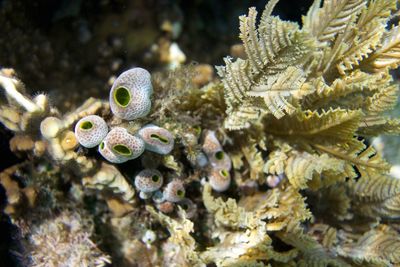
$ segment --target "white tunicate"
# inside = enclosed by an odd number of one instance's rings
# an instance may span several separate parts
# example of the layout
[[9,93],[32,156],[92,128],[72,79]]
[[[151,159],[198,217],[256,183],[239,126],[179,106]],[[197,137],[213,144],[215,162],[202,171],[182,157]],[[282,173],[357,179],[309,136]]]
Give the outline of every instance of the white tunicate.
[[207,154],[205,155],[210,155],[218,151],[222,150],[222,147],[216,136],[216,135],[215,131],[208,130],[204,132],[204,138],[202,146],[203,151]]
[[150,192],[146,192],[140,191],[139,196],[139,198],[144,200],[149,199],[152,197],[152,193]]
[[151,75],[147,70],[140,68],[134,68],[122,73],[114,82],[110,92],[109,102],[112,113],[117,117],[126,120],[131,120],[145,116],[150,112],[151,106],[151,101],[150,99],[153,89],[151,82]]
[[156,236],[155,232],[151,230],[147,230],[142,237],[142,242],[149,246],[150,245],[156,240]]
[[208,158],[211,166],[215,169],[224,169],[229,171],[231,169],[232,165],[231,160],[227,153],[226,154],[223,150],[219,150],[217,151],[213,152],[215,153],[208,154]]
[[144,151],[145,145],[142,139],[136,136],[130,134],[125,128],[119,127],[115,127],[108,133],[104,140],[100,143],[99,147],[99,151],[101,155],[109,161],[113,163],[122,163],[135,158],[139,157]]
[[183,210],[185,210],[187,218],[192,218],[196,215],[197,211],[197,207],[190,199],[186,198],[184,198],[184,199],[178,202],[177,204],[181,206]]
[[185,189],[182,182],[179,180],[174,180],[167,184],[166,188],[165,188],[163,193],[166,200],[172,202],[178,202],[182,200],[184,198],[185,194]]
[[145,146],[146,150],[148,150],[160,154],[164,155],[170,153],[174,146],[174,137],[169,131],[165,129],[152,124],[150,124],[145,126],[138,131],[138,135],[142,138],[146,145]]
[[152,197],[152,200],[156,203],[161,203],[165,201],[163,193],[159,190],[155,192],[154,193]]
[[208,160],[205,154],[201,152],[201,153],[198,154],[196,158],[196,162],[197,166],[201,168],[205,167],[208,163]]
[[40,127],[41,134],[47,139],[55,138],[60,131],[62,127],[62,121],[59,119],[55,117],[47,117],[41,122]]
[[209,174],[208,179],[209,177],[209,182],[214,191],[221,192],[225,191],[229,188],[231,181],[231,177],[229,171],[228,171],[224,169],[212,169]]
[[135,186],[138,190],[143,192],[148,193],[156,191],[162,186],[163,182],[163,177],[161,173],[157,170],[153,169],[145,169],[141,171],[135,176],[135,180],[134,182]]
[[96,115],[89,115],[79,120],[75,126],[75,135],[77,140],[81,145],[85,147],[90,148],[94,147],[100,144],[101,142],[106,136],[108,132],[108,127],[104,119]]

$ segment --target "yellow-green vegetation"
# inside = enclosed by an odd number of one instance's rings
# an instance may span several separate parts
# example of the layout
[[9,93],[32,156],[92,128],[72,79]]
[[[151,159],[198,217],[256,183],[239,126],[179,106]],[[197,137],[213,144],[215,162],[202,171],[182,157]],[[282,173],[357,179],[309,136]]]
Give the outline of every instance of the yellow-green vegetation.
[[[399,230],[400,206],[400,180],[389,176],[390,165],[367,143],[366,138],[382,134],[399,134],[400,120],[386,117],[384,112],[393,108],[397,101],[399,87],[389,72],[400,64],[400,34],[398,25],[391,25],[391,19],[399,2],[392,0],[315,0],[300,26],[271,14],[278,0],[270,0],[257,23],[257,11],[250,7],[248,15],[240,17],[240,36],[247,55],[245,59],[225,58],[225,66],[217,67],[224,86],[224,93],[227,109],[224,124],[234,145],[226,150],[232,157],[236,181],[256,180],[260,184],[266,183],[266,175],[284,175],[285,179],[274,189],[242,197],[238,200],[213,198],[208,187],[204,188],[203,197],[204,205],[213,216],[215,225],[214,234],[220,237],[220,242],[203,253],[205,260],[223,266],[329,266],[389,266],[400,263],[400,237]],[[282,241],[287,247],[282,253]]]

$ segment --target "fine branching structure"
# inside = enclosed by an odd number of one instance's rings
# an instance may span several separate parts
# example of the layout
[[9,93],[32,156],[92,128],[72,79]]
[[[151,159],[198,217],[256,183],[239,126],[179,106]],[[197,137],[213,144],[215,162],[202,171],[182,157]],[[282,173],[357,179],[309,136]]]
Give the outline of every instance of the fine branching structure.
[[[9,145],[14,153],[28,155],[28,160],[1,173],[0,182],[6,190],[8,201],[5,211],[21,230],[26,248],[26,261],[32,266],[49,266],[79,262],[87,266],[228,266],[400,266],[400,178],[390,173],[392,167],[371,144],[371,138],[381,135],[396,135],[400,133],[400,119],[389,117],[386,113],[397,105],[399,86],[393,75],[400,63],[400,29],[398,23],[399,0],[315,0],[300,25],[281,19],[272,12],[279,0],[269,0],[260,17],[255,8],[239,18],[240,37],[245,52],[242,58],[225,57],[225,66],[217,66],[219,78],[202,87],[193,84],[193,68],[188,65],[176,70],[151,73],[142,68],[132,68],[118,76],[110,90],[109,101],[90,99],[70,113],[62,114],[52,106],[44,93],[31,98],[23,94],[23,85],[11,69],[0,69],[0,85],[7,97],[7,104],[0,106],[0,121],[15,134]],[[68,245],[85,247],[71,258],[51,252],[48,256],[42,248],[61,248],[65,253],[76,250]],[[46,236],[52,233],[79,233],[74,237],[48,240]],[[77,220],[92,223],[88,228]]]

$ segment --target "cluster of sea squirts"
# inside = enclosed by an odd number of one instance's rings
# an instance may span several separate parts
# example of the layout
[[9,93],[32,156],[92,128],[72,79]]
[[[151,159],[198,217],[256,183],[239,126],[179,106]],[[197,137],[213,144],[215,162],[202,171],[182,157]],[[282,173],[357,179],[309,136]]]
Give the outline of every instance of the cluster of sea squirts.
[[[170,154],[174,147],[174,135],[166,129],[153,124],[147,124],[134,134],[129,133],[127,129],[117,126],[110,130],[106,122],[102,117],[95,115],[89,115],[79,120],[75,126],[75,136],[82,147],[91,148],[98,146],[99,153],[109,162],[118,164],[140,157],[145,150],[164,155]],[[153,92],[150,73],[142,68],[134,68],[124,72],[115,80],[111,89],[109,98],[110,108],[114,116],[123,120],[130,121],[147,116],[151,108],[151,96]],[[135,176],[134,183],[141,199],[152,199],[160,210],[167,213],[172,211],[175,203],[185,206],[189,216],[191,211],[195,210],[195,205],[191,200],[185,197],[185,188],[183,182],[177,179],[171,181],[162,188],[164,181],[162,173],[156,169],[144,169]],[[227,190],[231,181],[230,173],[231,165],[231,159],[224,151],[214,131],[205,130],[202,148],[207,160],[203,167],[207,167],[209,182],[214,190],[220,192]]]

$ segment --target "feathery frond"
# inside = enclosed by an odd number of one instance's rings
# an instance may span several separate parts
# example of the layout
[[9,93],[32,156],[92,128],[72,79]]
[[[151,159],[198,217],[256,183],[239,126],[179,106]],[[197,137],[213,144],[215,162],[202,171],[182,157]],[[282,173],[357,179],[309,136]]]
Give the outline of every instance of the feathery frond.
[[[305,78],[305,73],[300,68],[308,56],[313,43],[307,39],[307,35],[301,32],[297,24],[289,22],[285,22],[270,14],[274,5],[278,1],[270,1],[257,27],[256,22],[257,11],[251,7],[248,16],[240,16],[240,38],[242,39],[247,56],[247,60],[239,59],[233,62],[231,58],[225,58],[225,66],[216,67],[224,84],[226,101],[228,107],[225,127],[232,129],[239,129],[249,127],[248,123],[265,114],[271,113],[278,117],[283,117],[285,111],[290,114],[295,110],[287,99],[291,96],[300,98],[304,95],[297,92]],[[252,104],[251,96],[258,89],[269,92],[264,95],[265,104],[257,106]],[[248,110],[255,108],[256,112],[249,113]],[[295,84],[289,84],[286,80],[289,80]],[[232,118],[237,116],[241,117],[241,119]]]
[[338,249],[339,254],[346,257],[351,258],[358,262],[372,263],[376,266],[391,266],[391,263],[400,263],[400,238],[398,235],[397,231],[386,225],[380,225],[380,226],[367,232],[355,243],[348,244]]
[[379,0],[375,1],[370,1],[367,7],[363,8],[361,13],[357,20],[344,35],[342,42],[346,43],[347,49],[340,57],[337,64],[337,68],[342,75],[347,71],[351,70],[356,66],[358,66],[363,59],[368,58],[369,54],[375,51],[380,43],[383,34],[389,17],[391,13],[391,11],[395,9],[397,0]]
[[400,63],[400,27],[395,25],[389,32],[385,33],[381,42],[381,47],[372,54],[368,60],[368,62],[375,71],[380,71],[386,69],[393,69],[398,67]]
[[345,29],[347,25],[353,21],[355,17],[365,5],[367,1],[361,0],[324,0],[323,6],[319,8],[321,4],[321,0],[315,0],[306,18],[303,19],[304,28],[310,32],[318,41],[324,45],[326,45]]
[[[288,178],[289,182],[296,188],[302,189],[307,188],[307,182],[312,180],[316,176],[322,180],[320,177],[325,175],[325,172],[334,172],[329,174],[334,176],[340,179],[341,175],[344,169],[344,165],[343,161],[330,157],[326,154],[319,155],[313,155],[303,152],[304,153],[295,152],[290,155],[286,162],[285,174]],[[346,177],[342,177],[343,180]]]
[[336,140],[348,140],[352,138],[358,127],[362,112],[358,110],[350,111],[342,109],[331,109],[327,111],[317,112],[308,111],[297,113],[290,117],[285,118],[285,120],[280,120],[272,118],[265,122],[266,124],[265,128],[267,132],[276,135],[297,138],[313,138],[314,142],[321,138],[329,141]]

